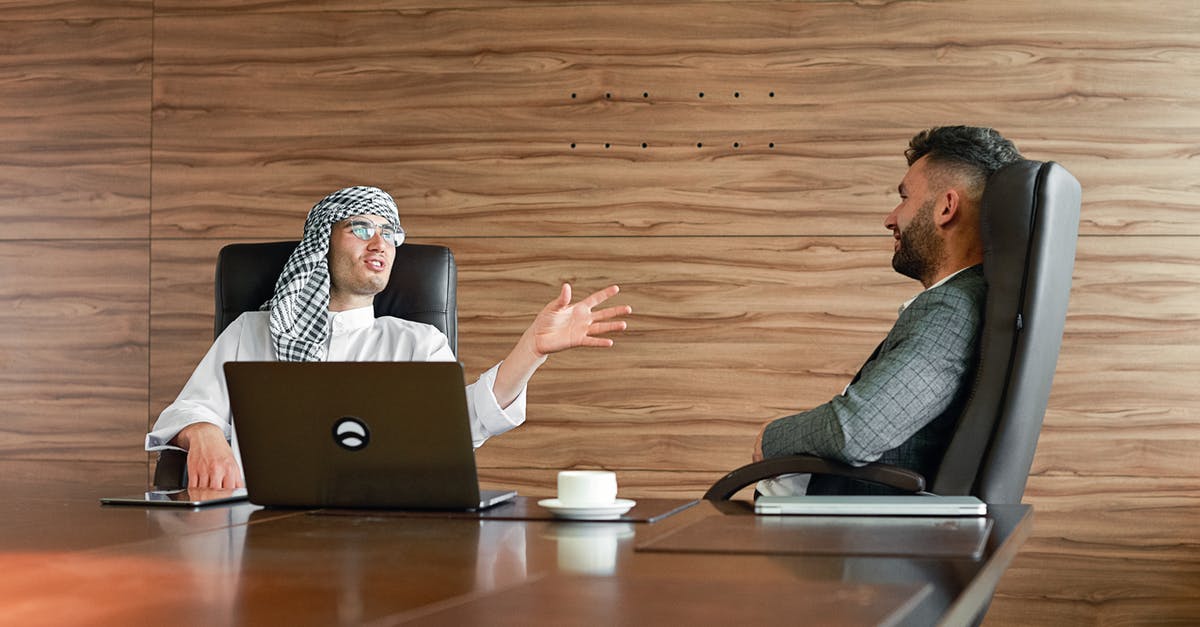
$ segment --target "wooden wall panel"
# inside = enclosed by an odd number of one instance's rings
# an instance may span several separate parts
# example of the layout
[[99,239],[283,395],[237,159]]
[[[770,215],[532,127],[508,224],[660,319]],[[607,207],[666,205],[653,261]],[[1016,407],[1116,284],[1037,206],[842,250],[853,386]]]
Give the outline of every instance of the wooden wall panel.
[[1036,509],[1034,533],[1001,586],[988,620],[988,625],[1071,624],[1188,624],[1200,615],[1197,592],[1200,557],[1195,537],[1200,462],[1195,454],[1200,401],[1193,381],[1200,370],[1200,289],[1200,263],[1194,237],[1084,237],[1080,243],[1067,325],[1051,398],[1025,498]]
[[1023,550],[1008,570],[983,625],[1194,625],[1200,613],[1200,593],[1195,584],[1200,578],[1200,570],[1194,561],[1173,560],[1165,561],[1087,557],[1066,557],[1040,554],[1030,547]]
[[[448,236],[480,235],[647,234],[656,235],[869,234],[878,232],[877,211],[889,201],[899,149],[913,130],[950,120],[996,124],[1017,140],[1032,158],[1065,160],[1087,185],[1084,232],[1198,233],[1188,214],[1194,133],[1200,114],[1187,85],[1174,80],[1182,53],[1162,16],[1119,4],[1086,16],[1032,5],[987,10],[977,3],[861,6],[838,3],[699,4],[687,7],[688,20],[677,19],[682,5],[541,6],[379,13],[223,13],[160,18],[156,37],[155,233],[166,236],[271,237],[288,228],[286,215],[341,184],[371,182],[397,194],[407,222],[419,232]],[[987,22],[989,10],[1012,16],[1036,10],[1039,21],[1015,39],[981,28],[946,34],[946,21]],[[972,98],[931,98],[930,85],[971,85]],[[1114,150],[1142,161],[1135,169],[1111,166]],[[1179,5],[1175,18],[1195,18],[1195,7]],[[1160,38],[1148,48],[1142,38],[1148,33]],[[238,207],[238,220],[230,222],[227,207]]]
[[1119,624],[1126,625],[1193,624],[1200,613],[1200,555],[1194,539],[1196,512],[1200,504],[1195,477],[1122,476],[1123,460],[1098,447],[1096,456],[1110,459],[1112,477],[1063,474],[1031,477],[1025,500],[1035,507],[1035,531],[1006,576],[988,615],[987,625]]
[[39,20],[87,20],[116,17],[129,18],[150,18],[155,0],[1,0],[0,5],[0,21]]
[[193,370],[206,353],[213,340],[215,262],[220,248],[229,242],[217,240],[196,239],[192,240],[155,240],[151,246],[152,263],[150,277],[150,324],[153,346],[150,356],[149,409],[146,426],[152,425],[161,411],[177,396]]
[[[97,486],[133,493],[148,482],[148,467],[144,459],[109,462],[86,461],[76,458],[67,463],[48,463],[44,461],[6,458],[0,461],[0,472],[14,489],[6,490],[4,496],[12,502],[40,501],[49,507],[61,508],[64,497],[90,502],[98,496]],[[31,508],[21,507],[20,514],[33,524],[43,524],[44,519],[29,515]],[[10,536],[0,539],[0,547],[13,544],[17,539]],[[49,550],[61,550],[61,536],[58,547]]]
[[145,455],[136,448],[147,403],[149,219],[151,2],[85,2],[0,2],[0,134],[4,142],[0,166],[0,363],[0,405],[5,408],[0,430],[0,456],[9,462],[45,465],[44,475],[88,474],[90,469],[145,464]]
[[1200,369],[1200,261],[1195,238],[1120,237],[1081,239],[1063,346],[1033,472],[1048,475],[1141,477],[1145,482],[1167,477],[1200,478],[1200,459],[1194,453],[1197,421],[1200,417],[1200,391],[1192,383]]
[[[149,222],[150,121],[149,117],[151,29],[150,19],[66,19],[53,21],[0,21],[6,50],[0,58],[0,136],[5,137],[5,152],[0,164],[0,239],[63,238],[67,230],[71,239],[87,239],[147,237]],[[8,16],[0,7],[0,20]]]
[[0,242],[0,404],[4,409],[4,419],[0,423],[0,457],[7,459],[133,461],[146,459],[136,446],[143,433],[141,422],[130,418],[145,414],[147,398],[148,305],[146,283],[149,252],[144,241],[107,241],[82,243],[74,241]]

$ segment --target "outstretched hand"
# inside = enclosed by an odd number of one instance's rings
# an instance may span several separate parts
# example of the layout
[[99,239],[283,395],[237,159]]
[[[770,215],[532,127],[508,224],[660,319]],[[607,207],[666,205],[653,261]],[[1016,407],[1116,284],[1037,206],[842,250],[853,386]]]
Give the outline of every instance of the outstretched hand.
[[549,354],[580,346],[599,347],[612,347],[613,339],[597,336],[626,329],[626,322],[617,318],[631,313],[631,307],[624,305],[594,311],[595,307],[618,293],[618,286],[613,285],[592,294],[576,303],[571,304],[571,286],[563,283],[559,296],[545,306],[522,335],[518,343],[499,367],[492,388],[496,400],[501,408],[506,408],[516,399],[540,365],[545,362]]
[[617,306],[595,311],[594,308],[618,293],[620,287],[613,285],[595,292],[576,303],[571,304],[572,291],[570,284],[564,283],[559,296],[544,307],[532,324],[529,330],[534,341],[534,351],[542,356],[579,346],[608,347],[613,345],[613,339],[597,336],[626,329],[626,321],[614,319],[629,314],[633,311],[629,305]]

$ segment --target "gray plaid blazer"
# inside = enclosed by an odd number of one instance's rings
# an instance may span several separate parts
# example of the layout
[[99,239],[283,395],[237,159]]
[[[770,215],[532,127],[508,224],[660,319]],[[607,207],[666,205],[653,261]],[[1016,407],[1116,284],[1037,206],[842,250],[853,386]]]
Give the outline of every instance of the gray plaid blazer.
[[[768,426],[762,441],[765,458],[796,454],[811,454],[856,465],[877,461],[909,468],[932,480],[968,394],[978,358],[978,345],[986,287],[981,264],[960,272],[944,284],[921,293],[899,316],[895,325],[843,394],[814,409],[776,420]],[[892,493],[890,489],[839,477],[815,475],[809,485],[808,494]]]

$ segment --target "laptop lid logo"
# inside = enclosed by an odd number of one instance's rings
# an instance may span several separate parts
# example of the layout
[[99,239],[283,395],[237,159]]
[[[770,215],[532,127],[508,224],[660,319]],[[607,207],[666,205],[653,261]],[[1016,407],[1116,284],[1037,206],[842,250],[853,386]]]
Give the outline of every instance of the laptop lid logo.
[[345,416],[335,422],[333,428],[333,439],[341,447],[351,451],[355,451],[365,448],[370,440],[369,430],[365,422],[358,418],[351,416]]

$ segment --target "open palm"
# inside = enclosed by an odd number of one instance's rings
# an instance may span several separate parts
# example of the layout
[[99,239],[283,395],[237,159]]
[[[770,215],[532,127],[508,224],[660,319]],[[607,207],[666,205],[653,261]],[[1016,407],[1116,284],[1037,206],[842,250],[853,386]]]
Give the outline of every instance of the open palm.
[[619,286],[613,285],[595,292],[578,302],[571,305],[572,290],[569,284],[564,283],[558,298],[548,303],[538,315],[531,327],[537,353],[545,355],[579,346],[602,347],[612,346],[614,340],[596,336],[626,329],[626,321],[613,319],[631,313],[631,307],[624,305],[594,311],[594,308],[619,292]]

